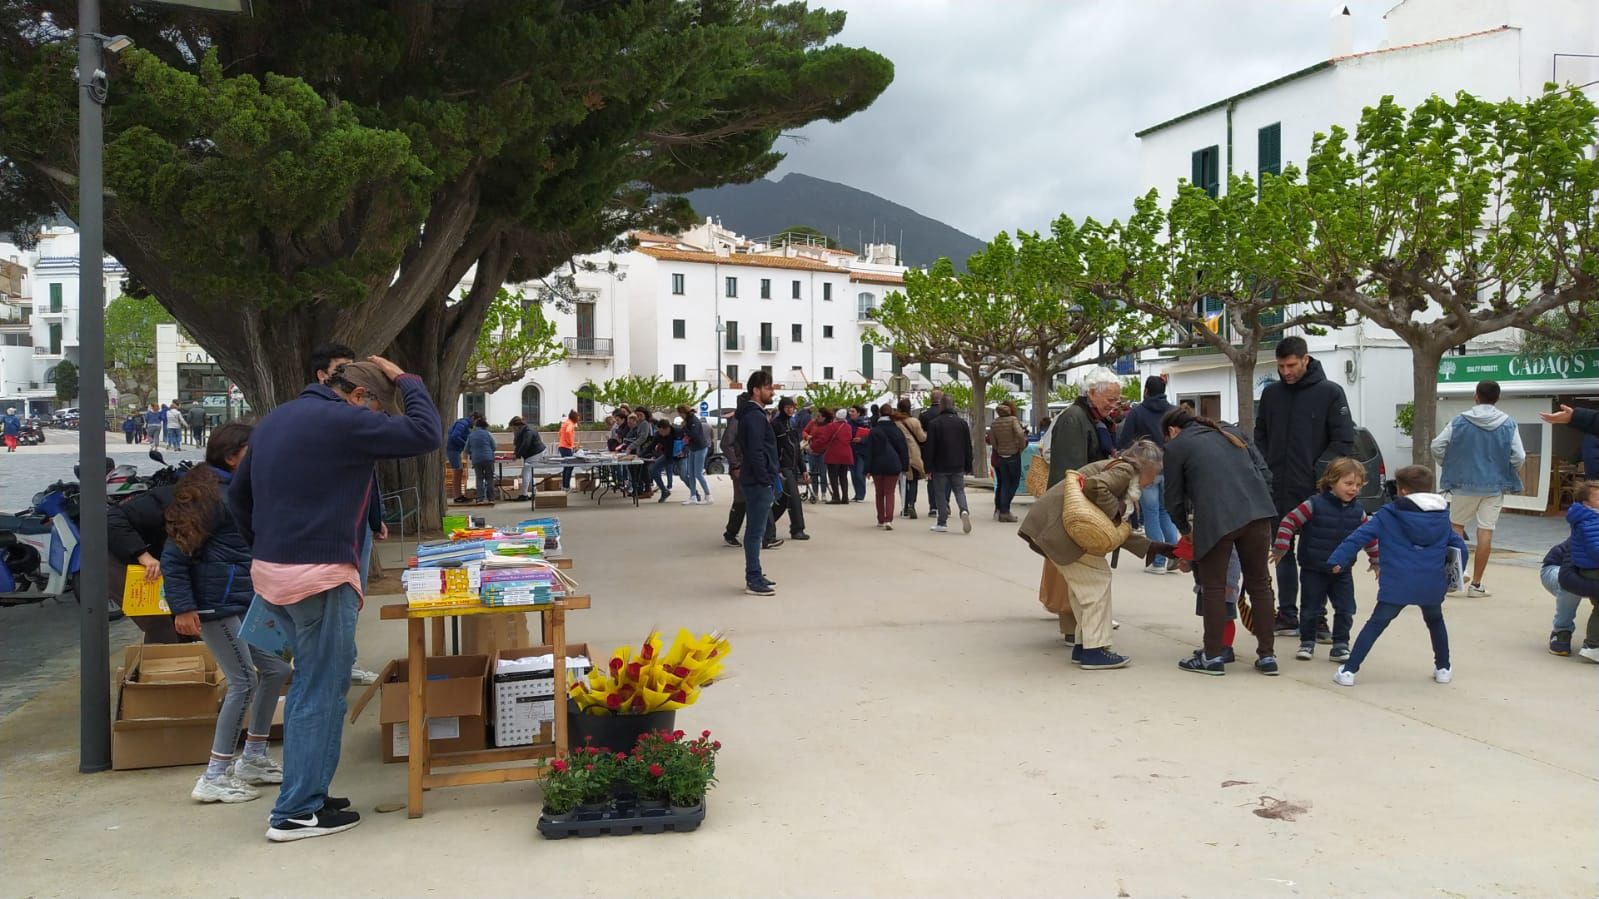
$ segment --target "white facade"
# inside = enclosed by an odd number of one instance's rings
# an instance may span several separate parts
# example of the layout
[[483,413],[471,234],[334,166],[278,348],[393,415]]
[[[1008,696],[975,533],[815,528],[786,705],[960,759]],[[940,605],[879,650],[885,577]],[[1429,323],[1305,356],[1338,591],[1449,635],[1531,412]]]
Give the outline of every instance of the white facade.
[[[535,371],[481,400],[489,421],[499,424],[516,415],[541,424],[556,422],[574,408],[585,418],[605,413],[578,401],[576,391],[586,383],[629,374],[660,377],[723,392],[706,398],[712,408],[729,408],[750,372],[768,367],[781,393],[800,393],[812,381],[882,382],[894,371],[891,354],[870,344],[875,327],[872,314],[889,292],[902,287],[904,267],[896,263],[892,245],[869,246],[866,257],[801,244],[772,245],[750,241],[708,222],[678,237],[639,233],[639,247],[621,254],[601,253],[587,258],[573,277],[587,309],[564,311],[546,307],[569,351],[567,360]],[[919,368],[912,365],[904,373],[921,382]],[[937,371],[927,384],[948,379]],[[521,285],[531,297],[536,285]]]
[[[12,244],[0,242],[0,258],[24,269],[25,293],[11,327],[0,325],[0,341],[20,340],[23,322],[32,346],[23,354],[19,345],[0,348],[0,401],[38,415],[63,405],[55,401],[54,370],[64,359],[79,365],[79,297],[78,234],[69,228],[49,228],[33,250],[23,250]],[[110,256],[104,258],[104,295],[107,303],[121,294],[121,282],[126,269]],[[107,378],[106,385],[108,399],[115,399],[116,389]]]
[[[1381,47],[1363,52],[1342,51],[1281,78],[1139,131],[1141,192],[1154,188],[1171,197],[1179,179],[1197,180],[1200,153],[1214,149],[1218,190],[1225,192],[1229,174],[1256,176],[1262,167],[1262,152],[1278,147],[1278,167],[1305,165],[1314,135],[1337,123],[1353,133],[1363,110],[1390,94],[1401,107],[1413,107],[1434,94],[1446,97],[1463,90],[1488,100],[1537,95],[1548,80],[1583,86],[1592,96],[1599,92],[1599,59],[1566,54],[1599,54],[1599,5],[1581,0],[1403,0],[1383,17],[1387,36]],[[1363,323],[1321,336],[1305,335],[1313,356],[1320,359],[1330,378],[1344,385],[1355,421],[1372,432],[1391,468],[1408,463],[1412,448],[1394,423],[1394,410],[1412,398],[1411,352],[1392,332]],[[1207,399],[1208,410],[1224,419],[1235,420],[1242,402],[1226,359],[1215,353],[1181,355],[1147,353],[1139,364],[1144,374],[1170,372],[1172,397]],[[1251,402],[1274,376],[1274,359],[1269,349],[1261,355]],[[1328,29],[1331,45],[1337,47],[1349,25],[1336,14]],[[1505,332],[1472,342],[1472,350],[1502,345],[1514,336]]]

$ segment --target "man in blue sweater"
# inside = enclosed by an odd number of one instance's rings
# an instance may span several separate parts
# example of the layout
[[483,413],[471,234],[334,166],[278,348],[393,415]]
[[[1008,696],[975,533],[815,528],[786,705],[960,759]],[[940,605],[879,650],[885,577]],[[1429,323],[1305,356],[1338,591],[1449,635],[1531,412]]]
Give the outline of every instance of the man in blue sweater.
[[[362,597],[358,564],[368,522],[375,463],[382,459],[408,458],[434,451],[444,439],[438,413],[422,381],[379,356],[337,371],[323,384],[309,384],[296,399],[275,408],[257,427],[248,453],[236,472],[227,497],[241,532],[252,545],[252,577],[257,594],[271,606],[295,649],[296,670],[285,708],[284,780],[270,818],[267,839],[283,842],[336,833],[358,825],[360,819],[346,800],[330,797],[327,791],[338,765],[350,672],[355,658],[354,632]],[[320,454],[315,465],[304,464],[303,441],[306,434],[318,434]],[[375,380],[348,371],[359,366],[375,368],[382,378]],[[391,416],[378,410],[395,405],[395,390],[404,414]]]

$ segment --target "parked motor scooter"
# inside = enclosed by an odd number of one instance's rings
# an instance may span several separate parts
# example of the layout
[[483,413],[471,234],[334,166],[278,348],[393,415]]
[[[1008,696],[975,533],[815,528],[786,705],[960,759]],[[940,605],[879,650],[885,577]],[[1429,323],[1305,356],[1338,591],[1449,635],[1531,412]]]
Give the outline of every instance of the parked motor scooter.
[[59,599],[69,591],[76,597],[80,560],[78,527],[71,512],[71,499],[64,489],[51,489],[40,495],[31,509],[20,515],[0,514],[0,549],[4,562],[0,567],[0,607],[33,604],[49,599]]

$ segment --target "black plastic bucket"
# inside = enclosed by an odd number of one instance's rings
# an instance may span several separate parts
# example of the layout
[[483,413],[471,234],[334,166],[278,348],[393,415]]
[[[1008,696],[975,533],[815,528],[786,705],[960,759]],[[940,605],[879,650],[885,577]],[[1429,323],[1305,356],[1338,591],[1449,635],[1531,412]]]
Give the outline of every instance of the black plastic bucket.
[[675,727],[675,710],[661,711],[640,715],[593,715],[581,713],[575,702],[568,701],[568,720],[571,729],[570,748],[575,753],[590,745],[613,752],[631,753],[641,735],[652,731],[673,731]]

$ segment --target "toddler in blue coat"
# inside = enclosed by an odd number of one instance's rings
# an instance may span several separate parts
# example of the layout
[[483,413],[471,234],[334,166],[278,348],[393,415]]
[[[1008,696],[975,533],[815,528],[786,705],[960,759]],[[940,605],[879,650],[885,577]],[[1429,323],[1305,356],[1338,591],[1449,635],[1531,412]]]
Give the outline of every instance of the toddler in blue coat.
[[1567,520],[1571,527],[1570,552],[1572,565],[1583,576],[1589,578],[1599,578],[1599,484],[1588,482],[1577,487],[1574,493],[1574,501],[1567,511]]
[[1395,474],[1399,499],[1382,508],[1346,538],[1329,558],[1334,575],[1352,566],[1359,550],[1375,539],[1381,550],[1378,602],[1355,642],[1349,657],[1333,676],[1336,684],[1353,687],[1359,669],[1377,639],[1407,604],[1419,606],[1430,634],[1434,657],[1434,681],[1446,685],[1452,678],[1448,638],[1441,607],[1448,589],[1447,567],[1450,547],[1458,550],[1463,571],[1468,548],[1451,527],[1446,499],[1435,492],[1432,472],[1423,466],[1407,466]]

